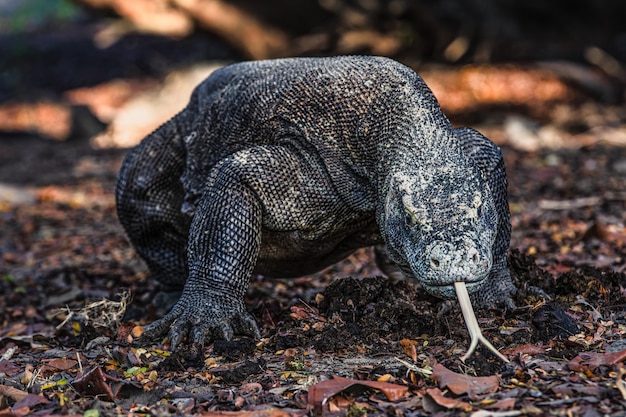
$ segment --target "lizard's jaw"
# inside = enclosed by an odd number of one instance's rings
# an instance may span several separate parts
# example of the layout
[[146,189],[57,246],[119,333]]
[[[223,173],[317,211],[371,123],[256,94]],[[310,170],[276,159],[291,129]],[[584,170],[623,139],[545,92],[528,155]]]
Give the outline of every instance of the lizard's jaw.
[[421,282],[423,289],[432,295],[442,299],[456,299],[457,295],[455,287],[455,282],[464,282],[469,293],[478,292],[486,280],[486,277],[476,280],[454,280],[449,283],[432,284]]
[[492,265],[490,252],[473,243],[470,239],[462,238],[448,241],[439,240],[431,243],[417,260],[414,273],[426,290],[436,296],[447,299],[456,298],[456,292],[454,286],[456,282],[464,282],[469,293],[477,292],[487,279]]

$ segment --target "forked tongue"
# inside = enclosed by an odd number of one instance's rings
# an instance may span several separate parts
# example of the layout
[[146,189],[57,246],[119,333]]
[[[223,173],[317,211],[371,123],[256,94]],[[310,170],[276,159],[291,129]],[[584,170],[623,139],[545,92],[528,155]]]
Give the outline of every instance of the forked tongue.
[[473,354],[479,342],[480,342],[504,362],[509,362],[509,360],[501,353],[483,336],[471,304],[465,282],[457,281],[454,284],[457,296],[466,325],[468,329],[471,340],[470,346],[467,352],[460,358],[464,362],[470,356]]

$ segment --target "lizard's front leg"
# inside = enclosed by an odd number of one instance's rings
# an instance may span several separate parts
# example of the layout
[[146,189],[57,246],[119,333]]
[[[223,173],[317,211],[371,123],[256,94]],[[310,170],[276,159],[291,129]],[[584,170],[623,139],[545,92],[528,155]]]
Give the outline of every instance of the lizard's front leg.
[[173,349],[187,336],[190,343],[203,343],[215,338],[230,340],[235,333],[259,338],[260,334],[255,321],[245,308],[243,299],[258,256],[261,238],[261,225],[262,207],[256,196],[244,180],[239,168],[233,164],[224,163],[213,169],[204,192],[196,205],[188,239],[188,255],[189,275],[180,299],[166,316],[145,328],[144,337],[150,340],[168,333]]

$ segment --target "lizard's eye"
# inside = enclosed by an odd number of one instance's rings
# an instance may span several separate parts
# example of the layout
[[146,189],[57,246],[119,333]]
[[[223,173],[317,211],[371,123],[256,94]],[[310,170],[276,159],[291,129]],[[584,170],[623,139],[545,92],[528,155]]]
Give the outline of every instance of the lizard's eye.
[[422,223],[420,217],[414,212],[408,209],[405,209],[405,223],[407,227],[414,227]]

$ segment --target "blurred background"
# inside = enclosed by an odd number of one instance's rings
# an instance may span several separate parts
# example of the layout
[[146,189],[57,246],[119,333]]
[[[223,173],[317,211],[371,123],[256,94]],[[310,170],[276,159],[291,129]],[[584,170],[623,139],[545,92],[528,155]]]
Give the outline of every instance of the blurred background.
[[[342,54],[373,54],[393,57],[418,71],[432,89],[453,124],[476,127],[503,148],[507,167],[513,226],[512,248],[537,256],[540,263],[558,274],[583,263],[622,272],[626,267],[626,94],[626,3],[622,0],[442,0],[0,0],[0,273],[29,277],[68,264],[111,276],[133,276],[136,257],[128,247],[115,217],[113,191],[118,168],[127,149],[185,106],[193,87],[217,67],[236,61],[295,56],[324,56]],[[92,248],[89,256],[76,257],[76,247]]]
[[[512,109],[539,122],[554,119],[554,105],[589,99],[613,105],[624,102],[626,47],[626,3],[618,0],[575,1],[507,0],[451,0],[439,1],[411,0],[165,0],[0,0],[0,132],[31,132],[62,141],[73,135],[91,136],[95,146],[129,146],[183,106],[191,88],[215,67],[231,61],[296,56],[351,54],[372,54],[392,57],[420,71],[454,122],[478,124]],[[574,113],[565,130],[585,131],[591,129]],[[146,92],[143,102],[129,103]],[[524,118],[521,128],[533,130]],[[522,147],[539,146],[531,141]]]

